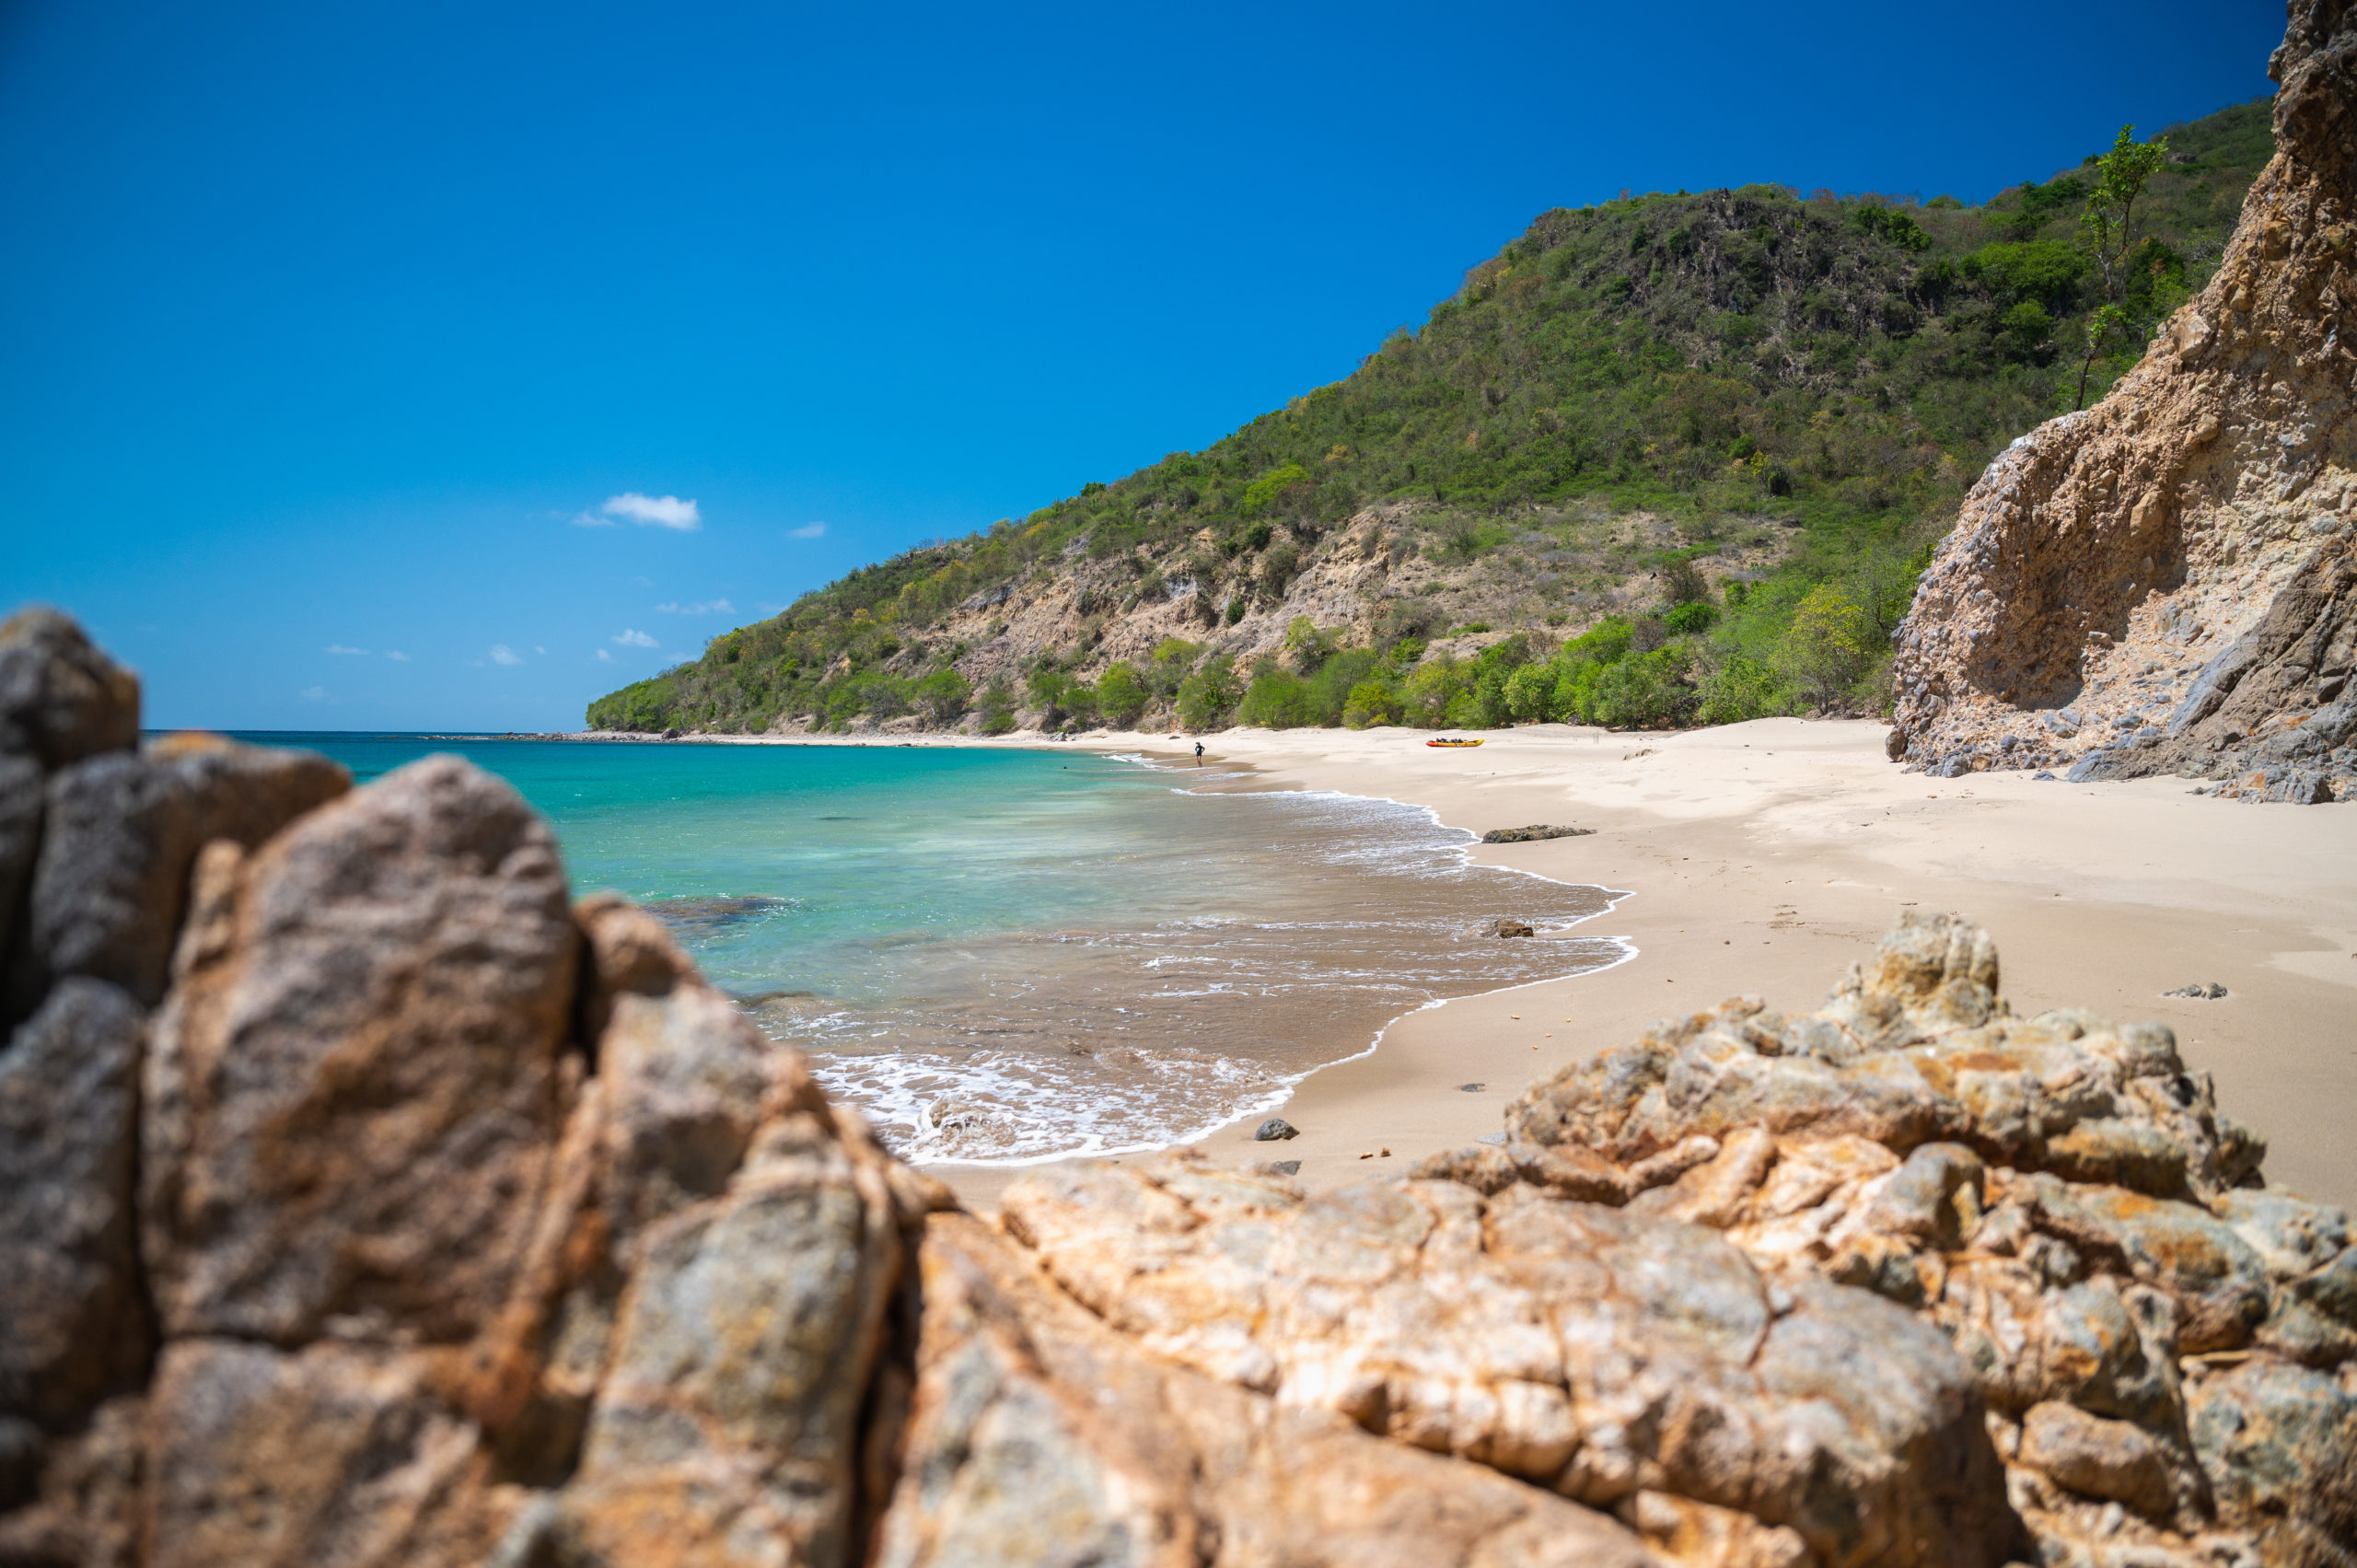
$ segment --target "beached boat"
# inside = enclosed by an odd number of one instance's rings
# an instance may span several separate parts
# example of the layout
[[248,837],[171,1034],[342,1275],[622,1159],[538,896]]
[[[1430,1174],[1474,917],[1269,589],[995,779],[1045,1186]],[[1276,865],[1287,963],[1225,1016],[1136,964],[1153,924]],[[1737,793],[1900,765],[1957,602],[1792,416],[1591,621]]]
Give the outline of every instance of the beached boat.
[[1478,747],[1483,744],[1482,738],[1435,738],[1425,742],[1428,747],[1438,748],[1466,748]]

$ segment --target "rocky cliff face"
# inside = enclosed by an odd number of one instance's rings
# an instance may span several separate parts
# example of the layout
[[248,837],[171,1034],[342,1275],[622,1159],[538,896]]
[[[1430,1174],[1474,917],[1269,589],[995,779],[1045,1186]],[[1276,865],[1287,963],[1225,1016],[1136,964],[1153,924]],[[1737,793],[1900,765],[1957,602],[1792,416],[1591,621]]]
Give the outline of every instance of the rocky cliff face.
[[549,830],[507,786],[454,759],[428,759],[356,792],[318,758],[180,740],[134,750],[136,688],[64,621],[30,616],[0,627],[0,733],[17,885],[4,949],[23,986],[0,1075],[0,1565],[744,1565],[1592,1566],[2335,1565],[2357,1562],[2357,1260],[2345,1214],[2259,1185],[2260,1140],[2223,1117],[2163,1028],[2007,1011],[1987,935],[1948,916],[1910,920],[1813,1015],[1731,1001],[1560,1074],[1515,1102],[1501,1139],[1328,1195],[1189,1157],[1054,1170],[1012,1189],[994,1225],[890,1157],[700,977],[653,917],[610,895],[572,901]]
[[2254,800],[2357,799],[2357,697],[2347,690],[2357,650],[2357,10],[2343,0],[2292,0],[2286,40],[2272,60],[2278,151],[2247,195],[2239,227],[2212,284],[2168,324],[2143,361],[2095,408],[2045,424],[2003,454],[1971,493],[1898,635],[1895,753],[1945,775],[1991,767],[2070,766],[2073,777],[2129,777],[2170,771],[2215,781],[2217,792]]

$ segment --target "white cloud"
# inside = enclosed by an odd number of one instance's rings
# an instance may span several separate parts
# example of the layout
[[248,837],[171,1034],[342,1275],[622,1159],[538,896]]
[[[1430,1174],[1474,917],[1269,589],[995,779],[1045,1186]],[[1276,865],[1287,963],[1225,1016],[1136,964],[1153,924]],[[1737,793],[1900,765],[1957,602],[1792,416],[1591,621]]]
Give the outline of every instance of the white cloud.
[[693,531],[701,528],[701,516],[697,502],[692,499],[682,500],[673,495],[649,496],[640,493],[629,492],[608,498],[599,510],[608,517],[625,519],[641,525],[659,527],[679,531]]
[[404,652],[397,650],[387,650],[383,656],[389,659],[398,662],[411,662],[411,656]]
[[323,687],[315,685],[304,690],[298,694],[301,700],[307,703],[320,703],[328,700],[328,693]]
[[610,528],[618,526],[614,519],[585,510],[575,515],[569,520],[572,526],[583,528]]
[[536,645],[533,652],[537,655],[545,656],[547,653],[545,646]]
[[822,521],[815,521],[788,531],[787,537],[797,539],[816,539],[824,535],[827,525]]
[[331,643],[323,649],[328,654],[335,656],[365,656],[369,651],[366,649]]
[[504,666],[520,665],[522,658],[505,644],[493,645],[490,651],[490,656],[493,662]]
[[661,646],[657,641],[644,633],[632,629],[627,629],[610,639],[615,645],[653,649]]
[[607,649],[600,647],[595,650],[597,659],[600,662],[610,663],[614,662],[611,656]]
[[732,602],[724,597],[714,600],[691,603],[668,602],[655,607],[657,612],[692,616],[715,614],[733,615],[736,611]]

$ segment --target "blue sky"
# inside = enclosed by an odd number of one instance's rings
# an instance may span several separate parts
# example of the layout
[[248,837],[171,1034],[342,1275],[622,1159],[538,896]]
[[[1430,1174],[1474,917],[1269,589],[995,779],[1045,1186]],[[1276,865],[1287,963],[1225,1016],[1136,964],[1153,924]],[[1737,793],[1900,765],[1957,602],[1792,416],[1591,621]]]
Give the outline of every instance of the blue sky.
[[586,702],[865,561],[1015,514],[1219,435],[1353,366],[1550,206],[1750,180],[1980,198],[2102,147],[2123,121],[2149,130],[2260,95],[2283,11],[2259,0],[1975,6],[866,6],[263,3],[231,6],[0,0],[0,606],[39,598],[70,608],[144,677],[157,726],[383,729],[575,727]]

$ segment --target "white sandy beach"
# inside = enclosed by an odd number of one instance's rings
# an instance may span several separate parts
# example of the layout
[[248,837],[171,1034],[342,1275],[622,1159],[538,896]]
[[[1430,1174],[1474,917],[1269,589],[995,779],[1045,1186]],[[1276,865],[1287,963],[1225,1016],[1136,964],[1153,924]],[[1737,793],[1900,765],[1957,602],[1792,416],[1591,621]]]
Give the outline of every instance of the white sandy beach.
[[[1502,1106],[1536,1076],[1636,1034],[1649,1020],[1748,992],[1784,1010],[1809,1009],[1907,906],[1955,909],[1987,924],[2001,946],[2006,998],[2018,1014],[2069,1005],[2173,1027],[2189,1064],[2215,1074],[2222,1108],[2270,1138],[2269,1178],[2311,1196],[2357,1206],[2357,808],[2215,802],[2173,778],[2082,786],[2000,772],[1947,780],[1904,773],[1885,760],[1880,725],[1780,719],[1674,735],[1616,734],[1557,725],[1492,733],[1478,750],[1434,750],[1415,730],[1236,730],[1206,738],[1210,760],[1248,762],[1272,784],[1387,796],[1433,807],[1446,823],[1477,830],[1548,821],[1592,828],[1595,835],[1475,850],[1483,862],[1618,889],[1631,895],[1580,934],[1625,936],[1636,955],[1614,970],[1456,1002],[1402,1018],[1373,1054],[1314,1074],[1282,1112],[1302,1133],[1284,1144],[1254,1144],[1249,1124],[1223,1129],[1202,1146],[1219,1160],[1299,1159],[1308,1185],[1326,1187],[1497,1131]],[[976,1207],[988,1207],[1018,1170],[932,1167]],[[1177,752],[1166,736],[1110,735],[1085,742],[1097,749]],[[2223,983],[2227,998],[2198,1001],[2161,993],[2192,981]]]

